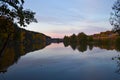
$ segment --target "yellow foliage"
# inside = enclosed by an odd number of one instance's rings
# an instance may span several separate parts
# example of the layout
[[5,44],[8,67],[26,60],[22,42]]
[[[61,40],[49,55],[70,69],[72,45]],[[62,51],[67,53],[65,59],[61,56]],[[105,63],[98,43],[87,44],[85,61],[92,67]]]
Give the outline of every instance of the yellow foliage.
[[21,42],[23,42],[25,38],[25,31],[21,31],[21,35],[20,33],[21,37]]
[[25,46],[22,44],[20,44],[20,54],[23,55],[25,54]]
[[6,49],[3,56],[1,57],[0,64],[0,70],[1,70],[9,66],[14,63],[15,57],[15,52],[13,47],[8,47],[10,48],[6,48]]

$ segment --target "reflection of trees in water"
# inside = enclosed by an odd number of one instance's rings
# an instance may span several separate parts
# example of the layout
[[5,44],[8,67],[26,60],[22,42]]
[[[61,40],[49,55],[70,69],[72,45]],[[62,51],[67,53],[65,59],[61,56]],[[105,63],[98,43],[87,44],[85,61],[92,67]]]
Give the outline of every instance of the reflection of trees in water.
[[74,43],[70,45],[73,50],[75,50],[77,47],[76,43]]
[[47,44],[44,42],[37,44],[39,43],[33,44],[31,43],[27,44],[15,42],[10,42],[5,50],[3,55],[1,55],[0,60],[0,72],[4,72],[3,73],[7,71],[7,68],[15,63],[17,63],[17,62],[20,58],[22,56],[28,53],[33,51],[42,49],[46,47],[46,46],[50,44]]
[[[67,47],[70,45],[70,46],[73,50],[77,50],[76,49],[81,52],[83,52],[87,50],[87,44],[85,43],[86,44],[81,43],[83,44],[75,43],[69,43],[69,44],[65,42],[64,41],[64,46]],[[67,45],[66,46],[66,44],[67,44]]]
[[96,42],[90,43],[85,42],[87,43],[69,43],[69,44],[64,42],[64,46],[67,47],[70,45],[73,50],[77,50],[76,49],[81,52],[83,52],[87,50],[87,49],[91,50],[95,47],[97,47],[101,49],[111,50],[115,50],[119,52],[120,50],[120,45],[119,47],[120,44],[111,43],[107,44],[109,43],[106,44],[104,43],[99,42],[101,43],[98,42],[94,43]]
[[[98,42],[94,43],[96,42],[92,43],[86,43],[88,42],[84,43],[69,43],[70,44],[68,45],[68,43],[67,43],[64,42],[65,47],[67,47],[69,46],[70,45],[73,50],[77,50],[76,49],[80,52],[83,52],[87,50],[87,49],[92,50],[94,46],[95,47],[99,47],[101,49],[111,50],[115,50],[119,52],[120,50],[120,41],[119,43],[115,43],[109,42],[110,43],[106,42],[108,43],[100,42]],[[117,62],[117,70],[115,72],[119,74],[120,74],[120,55],[116,56],[118,57],[111,58]],[[65,45],[67,44],[67,46]]]
[[0,80],[7,80],[4,75],[5,74],[0,74],[0,78],[1,76]]
[[115,72],[119,74],[120,74],[120,55],[119,55],[116,57],[112,58],[112,60],[115,60],[117,64],[117,70]]
[[87,50],[87,44],[82,44],[77,46],[78,51],[83,52]]
[[89,48],[89,50],[92,50],[93,48],[93,44],[88,44]]
[[120,51],[120,38],[119,36],[116,40],[116,50],[119,51]]

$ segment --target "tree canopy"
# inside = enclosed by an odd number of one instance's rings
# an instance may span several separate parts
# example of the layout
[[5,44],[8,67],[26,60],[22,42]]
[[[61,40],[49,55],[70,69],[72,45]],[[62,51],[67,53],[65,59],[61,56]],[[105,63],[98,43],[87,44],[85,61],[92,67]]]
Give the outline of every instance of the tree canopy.
[[110,22],[113,27],[113,31],[117,32],[120,36],[120,0],[116,0],[118,1],[114,1],[116,2],[114,3],[112,8],[113,12],[111,13]]
[[26,26],[32,22],[37,22],[37,21],[34,16],[35,14],[36,13],[28,9],[25,10],[23,7],[24,1],[25,0],[0,0],[0,16],[2,16],[6,17],[6,18],[11,20],[16,23],[17,23],[21,26],[25,27]]

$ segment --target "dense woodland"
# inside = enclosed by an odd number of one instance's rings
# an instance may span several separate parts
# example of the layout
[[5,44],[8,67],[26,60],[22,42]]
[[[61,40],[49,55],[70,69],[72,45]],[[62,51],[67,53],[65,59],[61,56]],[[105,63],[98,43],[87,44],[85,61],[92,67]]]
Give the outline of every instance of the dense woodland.
[[120,46],[119,48],[120,42],[120,38],[118,34],[113,32],[114,31],[105,31],[107,32],[103,32],[96,34],[90,35],[86,35],[86,34],[82,32],[77,35],[74,34],[70,36],[65,36],[63,40],[64,46],[66,47],[71,46],[73,50],[77,49],[81,52],[82,52],[86,51],[88,46],[89,46],[89,48],[91,51],[93,47],[98,47],[102,49],[112,50],[116,49],[114,50],[120,51]]

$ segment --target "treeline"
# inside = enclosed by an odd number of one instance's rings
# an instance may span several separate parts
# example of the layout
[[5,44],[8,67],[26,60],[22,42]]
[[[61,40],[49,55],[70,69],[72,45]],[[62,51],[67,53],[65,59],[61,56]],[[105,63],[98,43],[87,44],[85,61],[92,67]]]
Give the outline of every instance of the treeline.
[[1,30],[0,35],[0,43],[4,43],[2,42],[5,41],[10,33],[10,36],[9,41],[15,41],[23,43],[40,43],[44,42],[49,43],[47,41],[50,39],[52,39],[48,36],[44,35],[44,34],[31,31],[26,30],[18,27],[19,26],[14,25],[12,31],[14,28],[14,32],[9,32],[11,31],[6,32],[2,32]]
[[88,46],[91,51],[93,47],[98,47],[102,49],[113,50],[114,49],[118,51],[120,51],[120,45],[119,47],[120,43],[120,37],[118,36],[113,36],[115,37],[108,36],[104,34],[105,37],[103,39],[103,32],[101,36],[101,32],[100,34],[97,34],[97,37],[93,35],[86,35],[86,34],[82,32],[77,35],[74,34],[70,36],[65,36],[63,40],[64,46],[66,47],[71,46],[71,47],[74,51],[76,49],[82,52],[83,52],[87,50],[87,48]]
[[82,32],[83,33],[80,33],[77,35],[74,34],[70,36],[65,36],[63,40],[65,46],[69,46],[71,44],[86,44],[90,42],[93,42],[93,37],[91,36],[89,36]]
[[44,35],[44,34],[31,31],[26,30],[17,26],[18,25],[12,22],[12,21],[5,18],[6,17],[1,16],[0,19],[0,72],[6,72],[8,67],[12,65],[18,61],[20,57],[30,52],[37,50],[39,50],[44,48],[51,43],[51,37]]
[[26,30],[21,28],[16,25],[18,24],[13,24],[13,22],[5,18],[6,17],[1,16],[0,19],[0,46],[3,46],[5,42],[6,43],[11,42],[11,41],[18,42],[26,44],[33,43],[42,43],[49,44],[50,43],[49,40],[52,39],[48,36],[44,35],[44,34],[31,31]]

